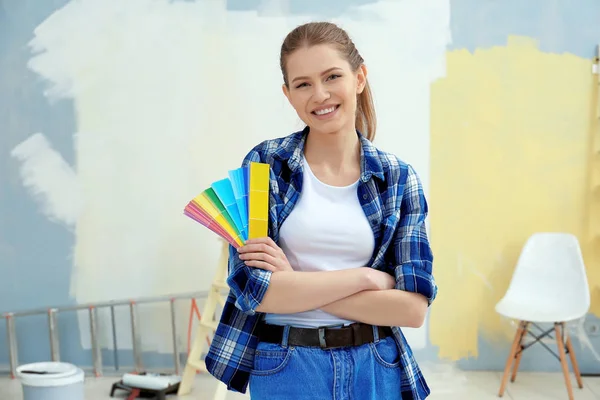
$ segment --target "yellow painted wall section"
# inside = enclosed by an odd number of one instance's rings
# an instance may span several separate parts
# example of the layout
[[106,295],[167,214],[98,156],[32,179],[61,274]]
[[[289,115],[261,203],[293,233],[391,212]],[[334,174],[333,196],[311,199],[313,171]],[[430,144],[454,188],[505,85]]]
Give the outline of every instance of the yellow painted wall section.
[[430,312],[430,339],[432,344],[439,347],[439,358],[454,360],[477,355],[479,334],[503,342],[514,334],[511,324],[496,313],[494,307],[506,291],[523,244],[536,231],[563,231],[573,233],[579,237],[584,248],[594,307],[599,311],[600,256],[586,251],[585,223],[589,148],[593,78],[591,74],[591,61],[569,54],[551,54],[540,51],[535,40],[523,37],[510,37],[506,45],[487,49],[450,51],[447,56],[447,76],[432,84],[431,141],[431,240],[435,255],[435,273],[441,292]]

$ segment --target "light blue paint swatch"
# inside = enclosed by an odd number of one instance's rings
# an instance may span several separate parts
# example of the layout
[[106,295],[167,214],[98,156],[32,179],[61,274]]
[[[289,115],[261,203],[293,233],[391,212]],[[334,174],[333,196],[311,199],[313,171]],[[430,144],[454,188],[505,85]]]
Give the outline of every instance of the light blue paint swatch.
[[226,209],[241,235],[244,240],[247,240],[247,231],[244,226],[237,204],[233,189],[232,182],[228,179],[223,179],[213,183],[211,186],[215,193]]
[[243,225],[243,229],[247,236],[248,228],[248,184],[249,168],[244,167],[229,171],[229,176],[241,220]]
[[248,211],[249,209],[249,194],[248,196],[250,189],[250,169],[251,168],[247,167],[242,169],[243,178],[244,186],[243,192],[245,195],[245,199],[244,197],[245,202],[245,206]]

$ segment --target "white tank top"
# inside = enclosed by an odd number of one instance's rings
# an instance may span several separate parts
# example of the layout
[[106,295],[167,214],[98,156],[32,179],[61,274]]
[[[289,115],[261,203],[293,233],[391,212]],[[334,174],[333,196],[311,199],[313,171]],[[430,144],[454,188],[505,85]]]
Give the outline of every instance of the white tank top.
[[[280,246],[286,255],[294,271],[332,271],[366,266],[370,260],[374,249],[374,235],[368,220],[359,201],[357,193],[358,181],[351,185],[343,187],[330,186],[322,182],[314,175],[303,157],[304,174],[302,190],[297,203],[292,211],[280,228]],[[319,309],[304,312],[289,314],[265,314],[265,321],[270,324],[309,327],[336,326],[356,322],[338,318]]]

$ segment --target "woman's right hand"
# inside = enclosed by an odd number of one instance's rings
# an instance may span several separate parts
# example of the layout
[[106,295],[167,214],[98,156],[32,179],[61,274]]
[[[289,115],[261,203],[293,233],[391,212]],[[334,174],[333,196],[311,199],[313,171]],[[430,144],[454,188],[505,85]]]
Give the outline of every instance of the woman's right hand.
[[369,290],[387,290],[394,289],[396,284],[395,278],[391,274],[371,268],[367,267],[366,275],[367,283]]

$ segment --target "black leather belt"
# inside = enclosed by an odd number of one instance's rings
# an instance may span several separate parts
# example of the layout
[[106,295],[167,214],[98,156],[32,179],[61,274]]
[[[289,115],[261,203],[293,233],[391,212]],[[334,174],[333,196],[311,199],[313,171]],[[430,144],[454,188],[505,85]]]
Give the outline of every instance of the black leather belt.
[[[353,346],[358,346],[375,341],[372,325],[360,323],[356,323],[346,326],[337,328],[304,328],[290,327],[288,338],[288,346],[319,347],[325,349]],[[259,327],[258,336],[260,341],[271,343],[282,344],[283,340],[284,326],[265,324],[264,323]],[[390,327],[377,327],[380,339],[393,335]]]

